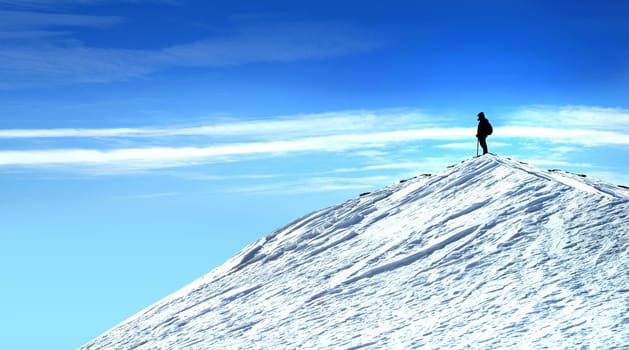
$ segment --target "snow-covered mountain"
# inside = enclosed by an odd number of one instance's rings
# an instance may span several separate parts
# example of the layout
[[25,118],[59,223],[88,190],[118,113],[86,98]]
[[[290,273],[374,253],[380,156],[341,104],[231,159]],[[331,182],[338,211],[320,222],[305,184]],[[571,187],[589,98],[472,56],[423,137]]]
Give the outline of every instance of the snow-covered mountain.
[[579,175],[538,169],[523,163],[489,154],[457,164],[436,175],[423,175],[307,215],[251,244],[223,265],[188,286],[148,308],[85,345],[82,349],[173,349],[378,348],[424,348],[428,349],[497,348],[608,349],[629,347],[629,190]]

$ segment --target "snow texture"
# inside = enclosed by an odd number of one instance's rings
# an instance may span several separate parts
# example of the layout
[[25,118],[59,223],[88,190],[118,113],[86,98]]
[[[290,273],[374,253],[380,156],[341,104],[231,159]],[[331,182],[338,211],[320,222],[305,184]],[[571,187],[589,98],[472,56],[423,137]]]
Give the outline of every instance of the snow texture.
[[629,190],[580,175],[541,170],[514,160],[488,155],[459,163],[438,174],[419,176],[303,217],[251,244],[223,265],[174,294],[153,305],[85,345],[82,349],[219,349],[326,348],[345,349],[372,348],[473,349],[506,348],[598,349],[625,348],[629,345]]

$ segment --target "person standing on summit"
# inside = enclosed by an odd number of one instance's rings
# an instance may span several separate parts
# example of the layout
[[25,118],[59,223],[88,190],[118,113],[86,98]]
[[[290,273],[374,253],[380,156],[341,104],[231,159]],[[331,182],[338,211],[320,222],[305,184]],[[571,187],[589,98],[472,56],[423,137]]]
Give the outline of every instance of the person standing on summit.
[[488,149],[486,141],[486,138],[493,133],[493,128],[490,123],[485,117],[484,112],[477,113],[479,123],[477,128],[477,132],[476,137],[478,138],[478,142],[481,146],[483,150],[483,154],[488,154]]

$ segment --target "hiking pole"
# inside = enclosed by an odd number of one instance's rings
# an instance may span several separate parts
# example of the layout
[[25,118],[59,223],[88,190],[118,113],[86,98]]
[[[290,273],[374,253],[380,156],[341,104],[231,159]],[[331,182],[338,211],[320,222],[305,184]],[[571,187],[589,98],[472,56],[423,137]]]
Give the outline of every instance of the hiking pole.
[[476,157],[480,156],[479,155],[478,152],[479,154],[479,141],[477,138],[477,144],[476,153]]

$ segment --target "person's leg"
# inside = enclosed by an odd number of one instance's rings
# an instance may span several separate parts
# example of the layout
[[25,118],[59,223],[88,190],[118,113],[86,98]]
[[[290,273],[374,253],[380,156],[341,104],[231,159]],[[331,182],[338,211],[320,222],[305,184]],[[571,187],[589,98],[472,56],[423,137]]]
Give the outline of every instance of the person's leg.
[[483,154],[487,154],[488,153],[488,149],[486,141],[486,136],[484,137],[479,137],[479,142],[483,150]]

